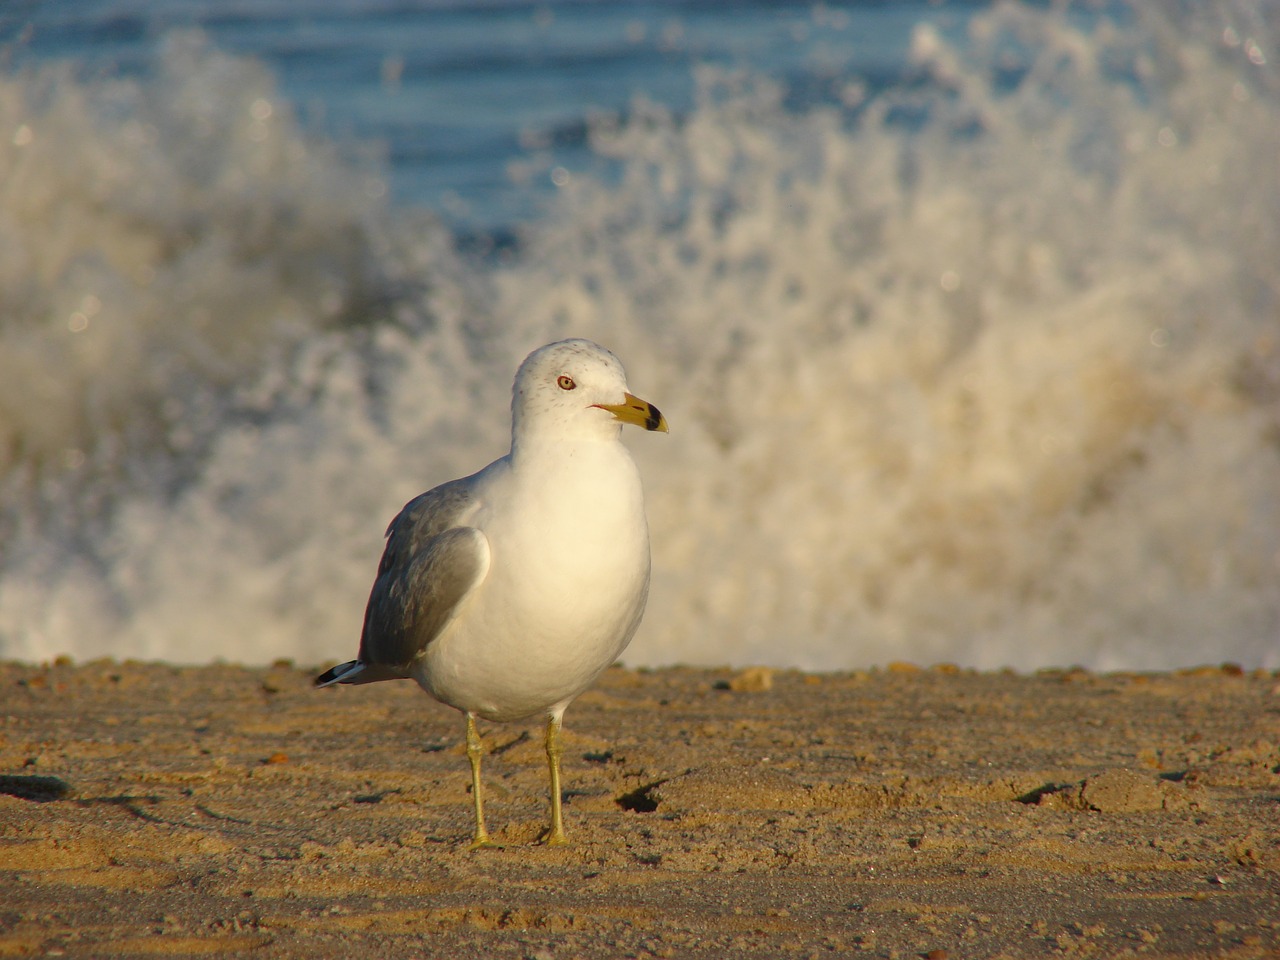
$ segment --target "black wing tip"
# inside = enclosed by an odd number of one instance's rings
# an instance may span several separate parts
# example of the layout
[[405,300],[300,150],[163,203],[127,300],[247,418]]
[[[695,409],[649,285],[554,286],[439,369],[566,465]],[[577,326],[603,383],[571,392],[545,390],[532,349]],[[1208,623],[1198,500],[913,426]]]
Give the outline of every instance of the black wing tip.
[[337,665],[316,677],[313,682],[315,687],[324,687],[336,683],[344,682],[343,677],[354,668],[360,665],[360,661],[356,660]]

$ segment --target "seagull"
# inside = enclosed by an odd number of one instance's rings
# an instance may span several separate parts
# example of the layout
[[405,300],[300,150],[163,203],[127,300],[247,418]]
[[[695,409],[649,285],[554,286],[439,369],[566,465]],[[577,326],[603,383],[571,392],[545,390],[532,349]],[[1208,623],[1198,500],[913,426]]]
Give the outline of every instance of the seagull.
[[476,727],[477,717],[498,723],[545,716],[545,748],[550,774],[550,827],[542,840],[552,846],[566,843],[561,807],[561,723],[566,708],[620,655],[635,634],[646,605],[650,573],[649,539],[639,471],[619,436],[624,423],[667,433],[667,421],[655,406],[630,394],[622,364],[610,351],[586,339],[568,339],[535,349],[520,365],[513,384],[511,452],[470,476],[444,483],[412,499],[388,525],[386,545],[368,601],[357,659],[336,666],[315,679],[317,687],[412,678],[431,697],[465,714],[475,820],[472,849],[494,846],[485,825],[481,784],[483,744]]

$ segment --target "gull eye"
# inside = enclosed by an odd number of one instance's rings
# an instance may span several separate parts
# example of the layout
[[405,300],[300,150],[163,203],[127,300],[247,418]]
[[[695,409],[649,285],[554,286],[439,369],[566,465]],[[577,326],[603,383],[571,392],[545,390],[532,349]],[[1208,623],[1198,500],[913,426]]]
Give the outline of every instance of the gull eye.
[[557,385],[562,389],[568,391],[576,388],[576,383],[572,378],[566,375],[560,375],[557,379]]

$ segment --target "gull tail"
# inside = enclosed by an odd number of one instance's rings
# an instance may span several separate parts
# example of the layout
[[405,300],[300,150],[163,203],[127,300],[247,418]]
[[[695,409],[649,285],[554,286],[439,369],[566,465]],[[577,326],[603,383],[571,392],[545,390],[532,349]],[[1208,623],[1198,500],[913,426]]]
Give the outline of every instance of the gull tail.
[[393,679],[405,679],[408,673],[396,668],[379,664],[368,664],[358,660],[352,660],[334,667],[315,678],[314,683],[315,687],[325,687],[335,684],[360,684]]

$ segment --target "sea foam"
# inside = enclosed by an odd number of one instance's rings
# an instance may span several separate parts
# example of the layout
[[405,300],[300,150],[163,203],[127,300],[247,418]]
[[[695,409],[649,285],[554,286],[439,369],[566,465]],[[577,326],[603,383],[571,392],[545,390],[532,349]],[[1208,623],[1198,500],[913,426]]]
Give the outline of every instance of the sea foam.
[[767,663],[829,669],[902,659],[1027,668],[1051,663],[1145,669],[1219,660],[1280,667],[1280,101],[1265,26],[1171,18],[1099,19],[1005,5],[977,15],[963,44],[917,29],[912,77],[870,95],[854,80],[828,102],[796,107],[770,77],[704,70],[688,116],[639,99],[625,118],[595,122],[591,139],[602,169],[563,171],[560,191],[507,264],[462,264],[437,222],[389,207],[376,165],[353,164],[298,129],[261,64],[221,54],[193,35],[175,35],[154,78],[87,82],[49,67],[0,79],[0,203],[0,538],[0,654],[34,660],[58,654],[312,662],[351,655],[385,522],[412,494],[505,452],[509,376],[527,350],[558,335],[591,335],[623,357],[634,390],[664,408],[672,436],[628,438],[646,478],[655,558],[650,610],[627,662]]

